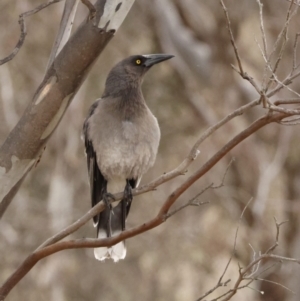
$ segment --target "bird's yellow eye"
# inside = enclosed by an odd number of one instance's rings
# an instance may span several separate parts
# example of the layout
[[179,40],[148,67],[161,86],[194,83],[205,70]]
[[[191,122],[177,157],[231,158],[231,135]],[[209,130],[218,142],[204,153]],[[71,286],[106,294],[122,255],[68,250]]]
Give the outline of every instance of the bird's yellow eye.
[[137,65],[140,65],[141,64],[141,60],[139,59],[137,59],[136,62]]

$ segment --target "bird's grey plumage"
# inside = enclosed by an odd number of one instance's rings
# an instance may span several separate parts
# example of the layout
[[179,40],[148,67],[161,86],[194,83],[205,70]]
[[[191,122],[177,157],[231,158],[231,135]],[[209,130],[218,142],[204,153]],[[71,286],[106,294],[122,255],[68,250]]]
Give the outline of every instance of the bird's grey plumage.
[[[113,194],[124,190],[124,199],[111,210],[108,206],[94,219],[94,223],[97,227],[98,237],[102,238],[118,234],[125,229],[125,220],[131,207],[131,190],[137,186],[143,174],[154,164],[160,139],[160,129],[156,119],[146,104],[141,89],[141,85],[144,75],[153,65],[174,56],[168,55],[130,56],[122,61],[111,70],[106,81],[105,90],[102,98],[96,101],[91,107],[83,128],[87,158],[88,172],[89,171],[92,206],[106,198],[108,194]],[[116,261],[125,257],[127,251],[123,241],[110,248],[96,248],[94,253],[96,258],[100,260],[111,258]]]

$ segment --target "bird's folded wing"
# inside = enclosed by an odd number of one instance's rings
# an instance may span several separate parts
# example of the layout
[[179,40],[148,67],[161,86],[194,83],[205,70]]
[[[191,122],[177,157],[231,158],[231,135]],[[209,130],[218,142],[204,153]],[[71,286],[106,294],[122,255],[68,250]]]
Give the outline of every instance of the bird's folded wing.
[[[97,163],[97,157],[93,145],[92,141],[90,140],[88,136],[89,118],[93,113],[98,103],[95,103],[91,108],[88,117],[84,123],[83,130],[87,160],[87,164],[89,176],[90,184],[90,190],[92,207],[102,200],[103,189],[106,185],[106,181],[101,173]],[[93,217],[95,227],[99,221],[99,214]]]

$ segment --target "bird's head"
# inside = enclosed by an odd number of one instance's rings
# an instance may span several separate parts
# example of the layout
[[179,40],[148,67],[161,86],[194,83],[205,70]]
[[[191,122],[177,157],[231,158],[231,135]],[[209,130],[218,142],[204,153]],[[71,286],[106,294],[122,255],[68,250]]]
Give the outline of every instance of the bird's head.
[[120,91],[128,85],[140,85],[146,72],[154,65],[174,57],[173,55],[165,54],[149,54],[147,55],[134,55],[127,58],[123,60],[114,66],[107,77],[105,93],[103,93],[107,95],[111,94],[110,92],[119,90]]

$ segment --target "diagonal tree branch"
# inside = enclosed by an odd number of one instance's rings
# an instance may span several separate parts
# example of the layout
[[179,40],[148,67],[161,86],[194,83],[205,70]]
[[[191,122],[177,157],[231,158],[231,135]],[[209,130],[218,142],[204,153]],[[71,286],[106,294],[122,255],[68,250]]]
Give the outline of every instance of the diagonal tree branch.
[[58,125],[70,103],[86,77],[94,63],[107,44],[112,38],[126,16],[135,0],[124,0],[120,6],[119,1],[111,0],[97,0],[95,4],[96,14],[94,18],[85,20],[62,49],[47,72],[44,79],[34,95],[31,103],[29,104],[19,122],[10,133],[0,149],[0,217],[2,216],[13,198],[11,191],[21,181],[34,165],[35,162],[40,155],[46,143]]
[[[7,280],[0,289],[0,301],[4,300],[13,287],[33,268],[38,261],[50,255],[66,249],[87,248],[106,246],[111,246],[123,240],[137,235],[152,229],[164,223],[168,218],[168,213],[170,209],[182,193],[188,189],[193,183],[204,175],[232,149],[252,134],[264,126],[273,122],[277,122],[290,115],[283,113],[275,113],[271,115],[266,115],[258,119],[247,128],[233,138],[221,149],[214,155],[201,167],[174,191],[169,196],[165,201],[157,215],[151,220],[141,225],[123,232],[116,236],[104,239],[78,239],[66,241],[59,241],[77,230],[95,215],[104,209],[103,203],[101,202],[91,209],[83,216],[74,223],[63,230],[45,242],[32,253],[25,260]],[[133,191],[134,196],[137,193]],[[148,191],[152,189],[150,187]],[[161,184],[160,182],[157,186]]]

